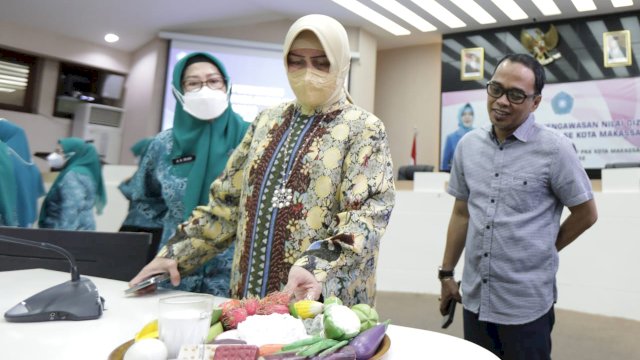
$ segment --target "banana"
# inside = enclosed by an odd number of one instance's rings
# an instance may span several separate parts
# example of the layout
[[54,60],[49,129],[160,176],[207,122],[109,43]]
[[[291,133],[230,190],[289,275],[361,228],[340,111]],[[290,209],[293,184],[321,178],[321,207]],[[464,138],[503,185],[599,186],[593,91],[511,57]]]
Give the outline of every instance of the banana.
[[158,320],[156,319],[148,323],[136,334],[134,338],[136,342],[142,339],[152,338],[156,338],[156,340],[159,336],[158,329]]

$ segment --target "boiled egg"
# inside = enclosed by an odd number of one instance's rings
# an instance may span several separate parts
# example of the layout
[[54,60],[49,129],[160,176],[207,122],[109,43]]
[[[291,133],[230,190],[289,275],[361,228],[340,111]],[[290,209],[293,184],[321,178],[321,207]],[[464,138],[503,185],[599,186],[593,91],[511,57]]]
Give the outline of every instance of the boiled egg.
[[167,348],[163,342],[157,339],[141,339],[133,344],[126,352],[124,355],[123,360],[167,360],[168,354]]

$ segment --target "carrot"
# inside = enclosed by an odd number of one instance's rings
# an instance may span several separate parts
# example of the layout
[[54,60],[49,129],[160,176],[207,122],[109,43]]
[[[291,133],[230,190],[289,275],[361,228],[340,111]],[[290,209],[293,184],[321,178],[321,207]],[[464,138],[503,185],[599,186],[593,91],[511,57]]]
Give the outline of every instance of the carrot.
[[282,350],[283,344],[266,344],[259,347],[259,354],[260,356],[264,356],[273,354]]

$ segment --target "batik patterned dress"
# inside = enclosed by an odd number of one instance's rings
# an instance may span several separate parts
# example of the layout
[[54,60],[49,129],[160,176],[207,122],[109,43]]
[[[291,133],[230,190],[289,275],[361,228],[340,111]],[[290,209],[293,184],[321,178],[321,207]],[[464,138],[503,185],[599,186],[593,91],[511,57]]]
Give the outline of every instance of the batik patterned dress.
[[[187,185],[187,178],[175,175],[172,171],[172,164],[166,155],[171,153],[174,143],[170,128],[157,135],[151,143],[147,152],[142,159],[138,170],[128,183],[127,190],[131,200],[130,206],[135,213],[139,215],[138,221],[139,225],[151,227],[158,223],[162,224],[163,231],[160,246],[165,245],[183,219],[184,207],[183,200]],[[177,289],[187,291],[207,293],[225,297],[229,295],[229,276],[233,254],[233,249],[229,249],[204,265],[190,276],[184,277]],[[234,149],[230,148],[228,154]]]
[[68,171],[60,181],[59,186],[55,187],[45,200],[47,210],[46,215],[39,224],[39,227],[46,228],[68,230],[96,230],[96,224],[95,220],[94,209],[96,198],[96,186],[95,182],[90,175],[74,171]]
[[[343,100],[318,113],[303,114],[295,103],[288,103],[263,111],[252,125],[244,139],[231,157],[224,172],[212,185],[209,205],[198,207],[191,218],[180,226],[176,236],[169,240],[168,246],[160,250],[159,255],[176,259],[181,272],[188,272],[235,242],[236,246],[231,277],[231,296],[238,298],[254,295],[259,296],[284,288],[292,265],[301,266],[310,271],[322,283],[324,296],[336,295],[348,305],[359,303],[374,304],[376,281],[375,271],[380,240],[386,228],[394,203],[395,194],[390,153],[383,123],[373,115]],[[291,197],[278,198],[276,192],[284,185]],[[276,206],[279,199],[283,206]]]

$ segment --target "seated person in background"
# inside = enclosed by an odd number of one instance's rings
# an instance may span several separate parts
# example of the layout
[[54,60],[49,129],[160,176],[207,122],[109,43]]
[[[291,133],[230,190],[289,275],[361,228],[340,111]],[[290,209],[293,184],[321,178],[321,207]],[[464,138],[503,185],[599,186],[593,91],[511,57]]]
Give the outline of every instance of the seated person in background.
[[[38,198],[44,195],[45,191],[41,175],[37,166],[33,163],[26,134],[22,128],[5,119],[0,118],[0,141],[3,141],[8,147],[9,155],[13,165],[13,174],[16,186],[14,195],[16,199],[16,226],[23,227],[31,227],[37,218]],[[3,171],[2,175],[8,174]]]
[[131,286],[158,272],[170,272],[172,283],[177,285],[183,276],[235,243],[231,281],[231,297],[242,298],[250,295],[263,297],[268,293],[285,290],[299,299],[316,299],[336,295],[347,305],[375,303],[376,267],[380,241],[391,215],[395,197],[392,163],[384,124],[376,116],[353,104],[344,87],[350,64],[350,50],[346,31],[338,21],[323,15],[310,15],[301,18],[292,25],[285,39],[283,58],[286,72],[296,99],[262,111],[256,118],[242,142],[233,154],[221,176],[212,183],[209,205],[197,207],[190,218],[179,226],[175,236],[159,251],[158,256],[130,281]]
[[17,226],[16,201],[16,184],[14,175],[10,149],[4,142],[0,140],[0,174],[2,174],[0,177],[0,226]]
[[[151,219],[150,224],[163,224],[160,246],[164,246],[176,230],[178,224],[187,219],[196,206],[208,203],[210,185],[223,169],[230,155],[243,138],[249,124],[233,111],[230,104],[230,79],[222,63],[212,55],[205,53],[193,53],[187,55],[177,62],[173,73],[172,88],[176,101],[173,128],[165,130],[154,137],[140,163],[139,168],[129,182],[131,207],[137,212]],[[184,278],[178,289],[186,291],[200,292],[227,297],[229,293],[229,283],[233,251],[232,247],[201,266],[190,276]]]
[[93,211],[94,205],[100,215],[106,203],[106,196],[99,156],[94,146],[90,143],[86,143],[83,139],[70,137],[59,140],[59,144],[55,151],[49,155],[47,159],[52,170],[61,170],[53,183],[43,202],[39,219],[39,228],[46,228],[72,230],[96,230],[96,225]]
[[[151,217],[139,207],[133,206],[132,198],[132,194],[134,190],[131,185],[131,179],[135,174],[132,177],[122,181],[118,187],[124,197],[130,201],[127,215],[122,225],[119,230],[121,232],[146,232],[152,234],[152,243],[150,247],[147,260],[149,261],[155,257],[162,234],[162,219],[158,217]],[[153,137],[148,137],[140,140],[133,145],[130,149],[136,159],[136,163],[139,164],[141,159],[143,158]]]

